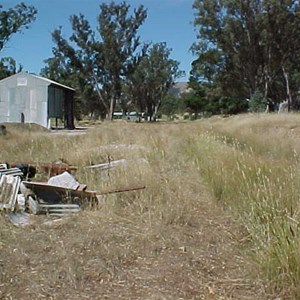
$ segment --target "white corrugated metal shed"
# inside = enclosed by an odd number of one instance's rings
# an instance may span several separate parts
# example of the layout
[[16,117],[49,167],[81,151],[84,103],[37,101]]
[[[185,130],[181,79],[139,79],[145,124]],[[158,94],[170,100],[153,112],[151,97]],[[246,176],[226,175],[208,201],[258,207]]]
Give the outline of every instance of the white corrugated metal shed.
[[25,123],[35,123],[45,127],[50,127],[50,122],[51,118],[62,119],[65,121],[65,126],[69,128],[74,128],[73,111],[74,102],[73,97],[75,90],[72,88],[46,78],[24,72],[21,72],[1,80],[0,81],[0,123],[10,122]]

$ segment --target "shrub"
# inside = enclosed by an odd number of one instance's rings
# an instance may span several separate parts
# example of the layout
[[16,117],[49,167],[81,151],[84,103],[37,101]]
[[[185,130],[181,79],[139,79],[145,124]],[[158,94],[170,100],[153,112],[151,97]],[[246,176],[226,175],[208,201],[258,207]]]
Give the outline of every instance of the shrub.
[[260,91],[256,91],[252,96],[250,100],[250,110],[253,112],[261,112],[265,111],[267,104],[267,100]]

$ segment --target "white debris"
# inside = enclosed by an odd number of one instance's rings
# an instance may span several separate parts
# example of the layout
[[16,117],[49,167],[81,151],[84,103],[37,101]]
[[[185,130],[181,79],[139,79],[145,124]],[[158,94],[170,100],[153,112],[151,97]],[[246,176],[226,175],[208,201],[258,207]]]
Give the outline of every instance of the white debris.
[[48,181],[48,184],[54,186],[62,187],[65,188],[72,189],[76,190],[80,185],[80,183],[76,181],[74,177],[69,173],[67,172],[65,172],[61,174],[56,176],[51,177]]

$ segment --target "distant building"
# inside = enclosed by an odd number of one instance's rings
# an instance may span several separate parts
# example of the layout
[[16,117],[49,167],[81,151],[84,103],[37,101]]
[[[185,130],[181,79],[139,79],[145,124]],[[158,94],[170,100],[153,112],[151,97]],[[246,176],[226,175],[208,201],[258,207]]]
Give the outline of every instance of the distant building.
[[191,92],[192,90],[192,89],[188,87],[188,82],[178,82],[174,84],[172,88],[170,88],[169,93],[170,93],[178,97],[183,94],[186,93]]
[[35,123],[47,128],[50,128],[52,120],[62,119],[66,128],[74,129],[74,116],[73,112],[74,102],[74,89],[51,80],[35,75],[24,72],[22,72],[0,80],[0,123],[8,122],[27,123]]

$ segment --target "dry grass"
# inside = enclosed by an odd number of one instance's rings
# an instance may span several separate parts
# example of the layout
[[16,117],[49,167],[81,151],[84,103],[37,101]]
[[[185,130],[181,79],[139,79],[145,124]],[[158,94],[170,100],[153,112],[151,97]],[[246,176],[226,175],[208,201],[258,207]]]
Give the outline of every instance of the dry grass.
[[201,128],[208,131],[204,133],[197,133],[192,136],[187,150],[195,165],[201,172],[217,200],[236,211],[249,232],[249,238],[252,244],[253,259],[258,263],[265,277],[269,282],[269,289],[276,293],[282,293],[284,299],[290,298],[299,299],[300,295],[299,283],[300,277],[299,266],[299,237],[299,194],[300,190],[299,179],[299,157],[300,143],[298,135],[300,128],[297,124],[299,120],[299,115],[248,115],[225,119],[213,119],[201,123]]
[[292,156],[300,154],[300,139],[299,114],[250,114],[226,118],[212,118],[203,122],[202,127],[205,127],[208,131],[212,131],[216,134],[227,137],[228,141],[229,139],[238,140],[241,145],[246,145],[250,148],[257,154],[264,155],[264,158],[280,159],[281,160],[285,159],[289,160]]
[[[96,210],[86,210],[53,226],[42,225],[46,217],[37,217],[34,227],[14,228],[3,215],[0,220],[0,298],[7,299],[222,299],[271,299],[276,296],[291,297],[297,294],[297,274],[292,278],[290,265],[299,261],[296,252],[298,240],[297,236],[298,209],[295,205],[298,193],[296,182],[298,175],[293,159],[298,159],[294,154],[290,161],[288,153],[294,153],[294,145],[286,140],[285,157],[281,159],[272,149],[276,130],[268,147],[266,139],[260,139],[261,133],[253,129],[251,139],[245,137],[250,133],[238,130],[240,122],[248,128],[257,128],[259,122],[243,119],[210,120],[187,123],[136,124],[121,122],[98,124],[84,135],[63,136],[39,131],[11,129],[8,136],[0,137],[3,147],[0,154],[0,161],[20,161],[49,162],[62,158],[79,167],[76,178],[91,189],[100,191],[106,189],[133,185],[146,184],[146,190],[112,195],[103,200]],[[105,162],[110,154],[115,160],[125,158],[131,161],[130,167],[117,168],[105,175],[86,169],[86,165]],[[282,252],[281,243],[287,244],[285,236],[289,230],[288,240],[293,245]],[[138,158],[148,159],[148,164],[134,162]],[[293,250],[292,262],[285,259]],[[271,117],[265,126],[274,126]],[[291,129],[278,124],[278,128]],[[293,207],[292,215],[287,208]],[[267,145],[259,147],[265,140]],[[281,188],[277,189],[279,180]]]

